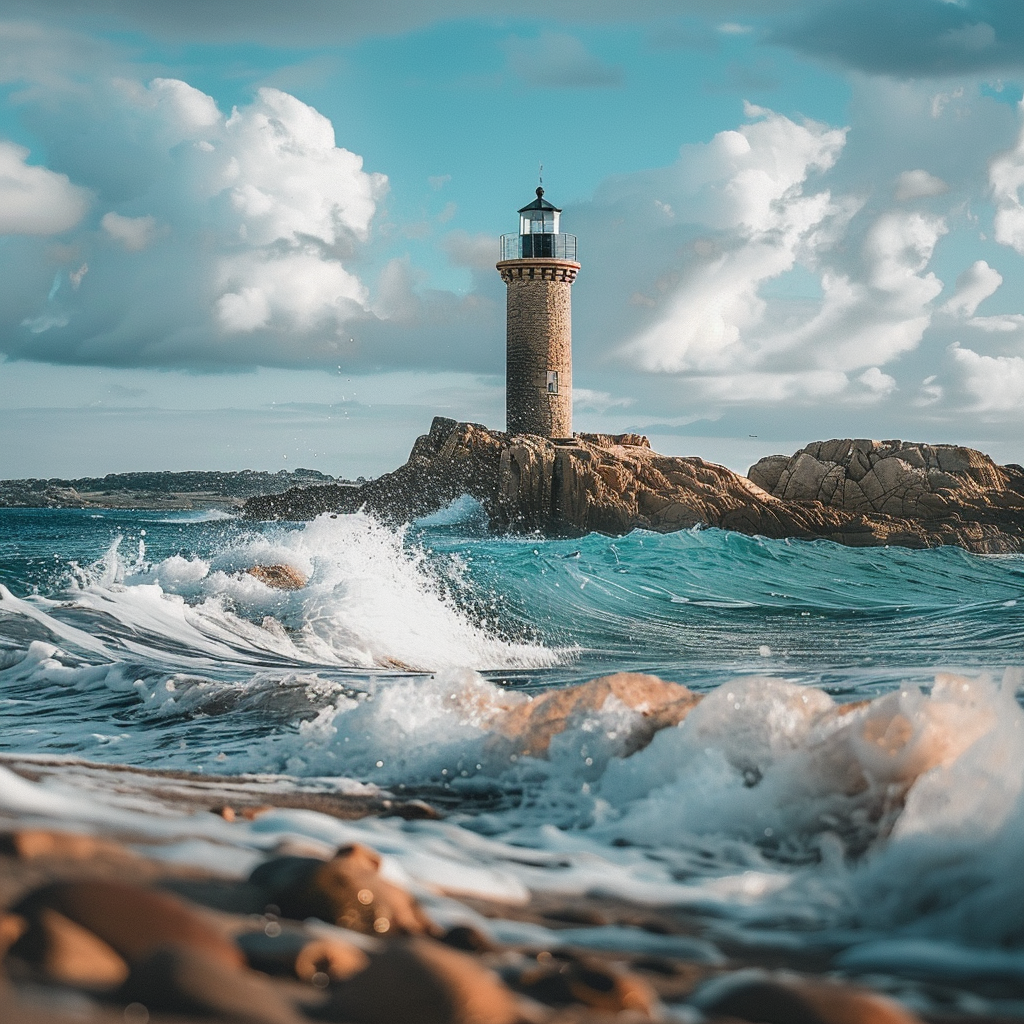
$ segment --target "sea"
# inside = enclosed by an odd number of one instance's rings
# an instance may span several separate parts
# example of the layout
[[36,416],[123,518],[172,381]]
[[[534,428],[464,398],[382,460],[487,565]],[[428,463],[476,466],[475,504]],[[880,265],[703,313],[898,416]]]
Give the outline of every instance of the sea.
[[[340,793],[390,794],[438,808],[438,820],[381,818],[345,822],[313,811],[281,809],[233,827],[212,815],[166,844],[165,855],[242,873],[285,834],[325,848],[358,838],[381,851],[392,874],[420,891],[439,920],[472,919],[500,941],[558,941],[722,964],[745,948],[761,958],[802,956],[926,1009],[1024,1016],[1024,556],[763,539],[712,529],[562,539],[493,535],[478,503],[464,497],[432,516],[396,529],[363,514],[325,515],[306,523],[248,521],[226,512],[0,509],[0,753],[226,776],[255,776],[283,787],[315,781]],[[650,673],[705,695],[695,712],[636,751],[628,742],[642,713],[613,698],[573,718],[539,757],[501,743],[502,709],[616,672]],[[688,914],[690,934],[594,923],[554,936],[516,914],[476,917],[452,892],[521,907],[535,893],[578,900],[589,895]],[[31,784],[0,767],[0,809],[103,823],[102,797]],[[268,587],[245,569],[286,563],[310,578],[294,592]]]

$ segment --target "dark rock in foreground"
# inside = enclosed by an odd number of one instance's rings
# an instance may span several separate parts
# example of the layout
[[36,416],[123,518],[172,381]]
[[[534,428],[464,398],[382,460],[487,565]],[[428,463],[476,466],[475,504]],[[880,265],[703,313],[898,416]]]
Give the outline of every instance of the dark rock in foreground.
[[816,442],[792,456],[773,456],[752,467],[749,479],[701,458],[668,457],[654,452],[643,435],[575,435],[573,439],[554,440],[532,435],[511,435],[438,417],[416,442],[405,466],[359,487],[315,486],[249,499],[243,510],[251,518],[305,520],[325,512],[353,512],[363,508],[385,521],[401,523],[432,512],[465,493],[480,500],[495,531],[539,532],[552,536],[579,536],[593,531],[618,536],[636,528],[668,533],[700,525],[773,538],[827,539],[851,546],[897,545],[916,548],[957,545],[975,552],[1000,553],[1024,551],[1024,470],[1016,466],[998,466],[980,452],[954,446],[843,440]]

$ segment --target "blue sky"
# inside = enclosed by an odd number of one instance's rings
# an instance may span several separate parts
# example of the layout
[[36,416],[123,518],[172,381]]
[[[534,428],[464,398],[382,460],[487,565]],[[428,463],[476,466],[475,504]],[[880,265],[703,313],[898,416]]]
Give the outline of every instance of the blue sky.
[[643,430],[663,452],[700,455],[742,470],[758,457],[836,435],[969,443],[1004,461],[1024,462],[1024,273],[1023,8],[1013,0],[650,1],[640,6],[598,0],[575,12],[528,0],[510,18],[505,5],[455,0],[379,4],[314,0],[155,4],[132,0],[10,0],[0,24],[0,476],[81,475],[145,468],[312,468],[355,477],[393,469],[436,413],[503,426],[503,287],[494,267],[498,235],[513,229],[542,163],[548,196],[564,209],[563,228],[578,235],[582,270],[573,291],[577,430]]

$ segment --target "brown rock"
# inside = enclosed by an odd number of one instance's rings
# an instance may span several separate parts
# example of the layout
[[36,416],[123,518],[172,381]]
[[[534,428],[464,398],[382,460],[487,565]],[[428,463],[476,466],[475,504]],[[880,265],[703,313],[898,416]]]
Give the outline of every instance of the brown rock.
[[529,435],[511,435],[436,417],[429,433],[418,439],[406,465],[360,487],[309,487],[248,500],[244,514],[261,518],[311,518],[322,512],[353,512],[363,507],[386,521],[400,523],[434,511],[464,493],[478,498],[496,530],[576,536],[592,532],[620,535],[636,528],[667,532],[703,525],[774,538],[828,539],[853,546],[898,545],[920,548],[951,544],[986,553],[1024,551],[1024,469],[996,465],[982,453],[953,446],[913,444],[899,441],[837,440],[813,443],[791,457],[773,456],[751,468],[749,479],[701,459],[661,456],[635,435],[577,435],[569,442]]
[[125,981],[129,973],[128,964],[113,948],[90,931],[51,908],[42,908],[33,921],[32,926],[14,952],[40,971],[50,980],[57,983],[103,989],[116,987]]
[[555,1006],[577,1003],[592,1009],[617,1014],[627,1011],[635,1011],[647,1018],[654,1015],[658,1005],[657,996],[647,983],[637,975],[613,968],[605,962],[592,958],[560,959],[523,972],[513,984],[516,989],[531,998]]
[[328,1005],[307,1012],[320,1019],[358,1024],[512,1024],[519,1019],[517,1003],[511,991],[493,974],[472,957],[432,940],[420,938],[389,943],[383,952],[371,955],[369,967],[348,981],[332,987]]
[[217,958],[208,957],[204,951],[180,946],[170,946],[156,951],[132,968],[131,975],[119,993],[119,998],[126,1003],[138,1002],[149,1010],[166,1011],[249,1024],[300,1024],[307,1019],[293,1008],[267,979],[254,972],[232,967]]
[[[1016,551],[1024,548],[1024,473],[1016,466],[998,466],[981,452],[957,446],[921,444],[897,441],[835,440],[810,444],[790,457],[770,456],[750,468],[749,478],[778,499],[816,504],[860,516],[879,542],[923,546],[954,544],[982,552]],[[851,544],[847,530],[847,537],[832,538]]]
[[283,917],[301,920],[311,916],[352,930],[374,935],[407,935],[436,934],[438,930],[409,893],[380,876],[380,856],[374,851],[357,843],[340,849],[331,861],[302,857],[279,857],[258,866],[250,876],[250,882],[264,888],[268,902],[278,905]]
[[733,986],[716,984],[716,993],[710,998],[698,1001],[701,1009],[710,1018],[725,1018],[767,1024],[921,1024],[920,1019],[893,1001],[864,989],[836,983],[773,979],[737,979]]
[[209,959],[235,968],[245,963],[239,949],[206,920],[201,911],[166,893],[118,882],[98,880],[79,880],[51,884],[32,892],[12,909],[28,923],[27,931],[10,950],[14,954],[37,962],[46,947],[48,912],[52,911],[93,934],[131,964],[149,955],[159,947],[174,944],[190,947]]
[[274,564],[272,565],[256,565],[246,570],[247,574],[255,577],[269,587],[288,590],[300,589],[306,586],[309,578],[299,570],[289,565]]
[[274,931],[260,931],[246,932],[236,937],[250,967],[268,974],[292,976],[310,982],[318,973],[330,980],[339,980],[348,978],[362,970],[368,965],[367,955],[355,945],[333,938],[310,937],[305,931],[279,927]]
[[626,740],[623,752],[624,757],[646,746],[657,730],[679,723],[701,698],[683,685],[662,680],[655,676],[631,673],[618,673],[575,686],[547,692],[531,701],[513,707],[493,723],[493,728],[513,743],[517,752],[535,757],[546,756],[552,737],[586,716],[600,711],[610,697],[641,713],[642,717],[636,729]]

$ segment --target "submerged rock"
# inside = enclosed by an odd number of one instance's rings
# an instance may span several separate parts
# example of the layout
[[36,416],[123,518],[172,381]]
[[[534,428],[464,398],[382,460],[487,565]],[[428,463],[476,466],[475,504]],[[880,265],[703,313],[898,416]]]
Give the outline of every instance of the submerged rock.
[[593,532],[620,536],[636,528],[668,533],[699,525],[774,538],[827,539],[853,546],[897,545],[918,548],[954,544],[976,552],[996,553],[1024,551],[1024,469],[997,465],[981,453],[965,448],[868,441],[819,441],[792,456],[773,456],[758,463],[747,478],[703,459],[663,456],[653,451],[642,435],[577,434],[570,441],[509,434],[437,417],[428,433],[417,440],[405,466],[359,487],[320,486],[249,499],[243,511],[252,518],[303,520],[326,512],[349,513],[364,509],[387,522],[402,523],[438,510],[465,493],[481,502],[495,531],[540,532],[549,536],[578,536]]
[[546,757],[552,738],[578,722],[601,711],[609,701],[617,702],[638,713],[639,720],[623,739],[622,756],[626,756],[646,746],[658,730],[680,723],[701,698],[683,685],[663,680],[656,676],[630,673],[617,673],[578,685],[550,691],[508,710],[493,723],[496,734],[510,741],[518,753],[534,757]]

